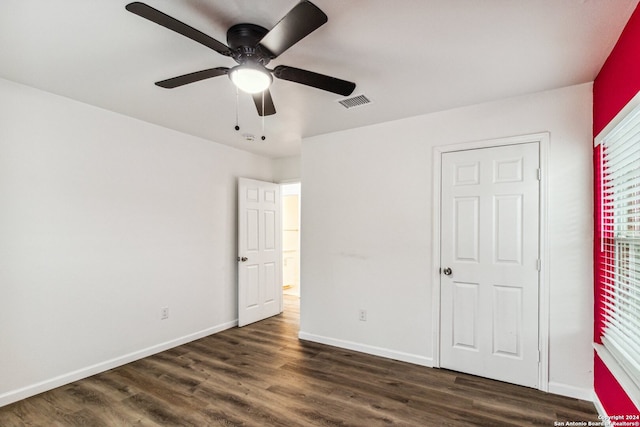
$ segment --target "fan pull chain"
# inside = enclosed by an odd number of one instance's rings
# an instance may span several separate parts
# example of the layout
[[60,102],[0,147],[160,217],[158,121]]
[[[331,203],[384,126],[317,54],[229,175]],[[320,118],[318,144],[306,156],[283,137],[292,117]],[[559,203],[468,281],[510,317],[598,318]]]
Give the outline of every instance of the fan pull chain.
[[265,91],[263,91],[262,94],[262,134],[261,139],[263,142],[266,138],[265,133],[265,114],[264,105]]
[[239,91],[237,87],[236,88],[236,121],[235,130],[238,131],[240,130],[239,123]]

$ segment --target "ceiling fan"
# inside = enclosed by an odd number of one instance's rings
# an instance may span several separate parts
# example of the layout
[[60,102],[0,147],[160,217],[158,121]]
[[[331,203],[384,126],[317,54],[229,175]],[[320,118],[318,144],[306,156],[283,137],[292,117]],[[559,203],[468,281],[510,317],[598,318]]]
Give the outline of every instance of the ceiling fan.
[[156,82],[157,86],[170,89],[217,76],[228,75],[234,84],[241,90],[251,94],[260,116],[272,115],[276,112],[269,88],[274,76],[279,79],[286,80],[345,96],[350,95],[356,87],[355,83],[310,71],[279,64],[273,69],[266,68],[267,64],[302,39],[328,21],[328,16],[310,1],[302,0],[270,30],[254,24],[244,23],[233,25],[227,32],[227,42],[228,46],[190,26],[152,7],[140,2],[134,2],[125,6],[128,11],[165,27],[208,47],[222,55],[232,58],[239,64],[231,68],[219,67],[202,70]]

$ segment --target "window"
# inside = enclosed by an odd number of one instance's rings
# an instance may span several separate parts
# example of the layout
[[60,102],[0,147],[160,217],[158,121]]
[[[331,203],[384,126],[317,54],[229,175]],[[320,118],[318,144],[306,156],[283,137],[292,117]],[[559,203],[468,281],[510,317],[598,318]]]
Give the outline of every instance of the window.
[[640,388],[640,109],[636,108],[601,141],[600,154],[600,255],[599,259],[600,311],[599,315],[602,321],[601,339],[604,346],[636,385]]

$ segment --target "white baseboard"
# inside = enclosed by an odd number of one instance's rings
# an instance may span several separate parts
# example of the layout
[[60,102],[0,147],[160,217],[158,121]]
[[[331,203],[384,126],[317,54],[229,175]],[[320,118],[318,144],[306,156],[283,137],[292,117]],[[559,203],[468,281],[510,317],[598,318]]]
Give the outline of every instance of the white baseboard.
[[[597,411],[601,420],[609,420],[610,418],[603,406],[596,393],[594,391],[593,396],[593,401]],[[610,425],[610,423],[605,423],[605,427],[606,426]]]
[[117,367],[172,348],[222,331],[237,326],[237,320],[225,323],[200,331],[124,355],[68,373],[15,390],[0,394],[0,407],[4,406],[35,395],[61,386]]
[[583,388],[555,382],[549,382],[549,388],[548,392],[551,393],[573,398],[589,401],[593,401],[595,394],[593,388]]
[[410,363],[427,367],[433,367],[433,359],[418,355],[407,353],[397,351],[369,345],[326,337],[300,331],[298,336],[301,340],[305,340],[364,353],[396,360]]

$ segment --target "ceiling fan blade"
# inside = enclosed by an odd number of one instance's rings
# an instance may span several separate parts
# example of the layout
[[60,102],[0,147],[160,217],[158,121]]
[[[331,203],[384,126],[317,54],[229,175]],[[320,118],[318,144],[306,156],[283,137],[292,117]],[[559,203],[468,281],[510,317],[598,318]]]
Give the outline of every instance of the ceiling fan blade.
[[218,67],[216,68],[208,69],[195,72],[160,81],[154,83],[158,86],[169,89],[175,88],[184,85],[202,80],[227,74],[229,69],[225,67]]
[[[253,94],[252,96],[257,109],[260,116],[267,116],[272,115],[276,113],[275,107],[269,90],[267,88],[264,92],[260,93]],[[263,93],[264,95],[264,112],[263,109]]]
[[129,11],[151,21],[174,31],[199,43],[212,49],[225,56],[230,56],[232,52],[226,45],[182,22],[141,2],[135,2],[127,4],[125,8]]
[[276,67],[273,72],[274,76],[280,79],[286,80],[302,84],[345,96],[349,95],[354,91],[356,84],[351,82],[309,71],[288,66],[281,65]]
[[328,21],[327,15],[311,2],[304,0],[299,3],[272,28],[261,40],[260,44],[273,54],[272,59],[280,55],[289,48]]

